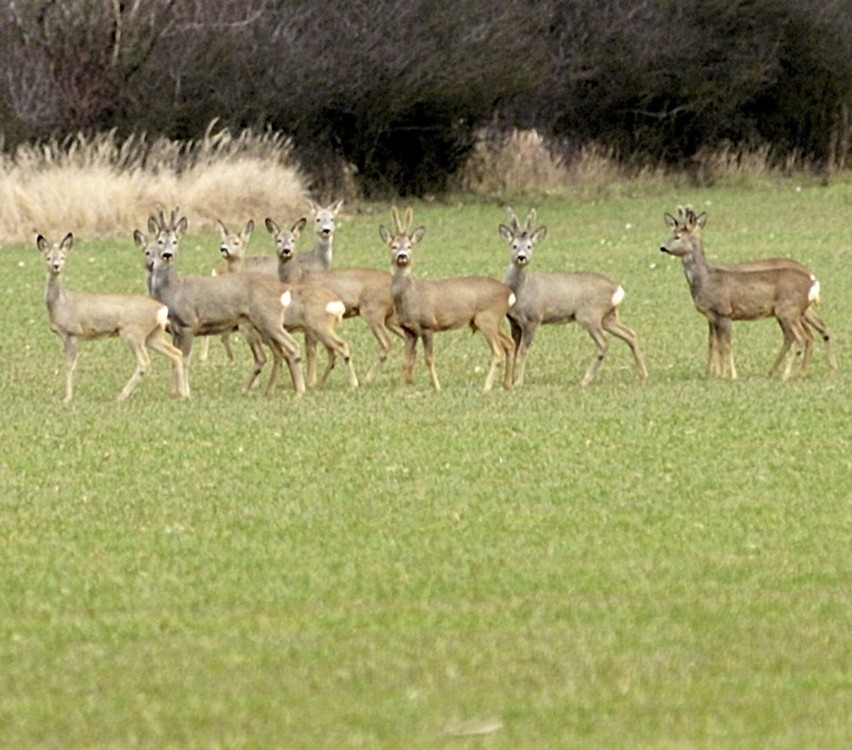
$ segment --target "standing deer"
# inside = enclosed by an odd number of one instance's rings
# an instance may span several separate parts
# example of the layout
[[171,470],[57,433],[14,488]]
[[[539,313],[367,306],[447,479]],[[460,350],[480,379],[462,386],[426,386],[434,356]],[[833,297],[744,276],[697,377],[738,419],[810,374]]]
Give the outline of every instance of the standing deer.
[[523,384],[526,357],[538,326],[544,324],[560,324],[575,321],[587,331],[597,346],[597,354],[588,367],[580,385],[587,386],[595,377],[610,346],[604,332],[609,332],[626,343],[630,347],[640,378],[646,380],[648,372],[639,349],[637,335],[618,320],[618,308],[625,296],[624,287],[601,275],[589,273],[533,273],[528,271],[535,245],[546,237],[546,226],[533,230],[535,210],[530,211],[525,226],[521,226],[514,212],[510,207],[511,227],[500,223],[497,231],[511,246],[511,263],[504,283],[516,294],[516,300],[508,313],[512,336],[516,346],[515,385]]
[[[379,352],[376,360],[366,375],[366,382],[373,382],[382,368],[392,347],[390,336],[391,332],[403,338],[403,333],[396,320],[391,292],[391,276],[388,272],[369,268],[355,268],[324,270],[311,270],[298,263],[302,256],[295,253],[296,240],[307,220],[301,219],[289,229],[281,229],[272,219],[266,218],[266,225],[274,239],[277,255],[277,274],[282,281],[315,284],[327,287],[339,295],[345,306],[344,318],[359,316],[364,319],[379,344]],[[311,361],[310,343],[307,342],[309,370]]]
[[69,232],[60,243],[51,244],[39,233],[36,243],[46,262],[48,273],[45,297],[51,330],[62,339],[65,351],[66,377],[64,402],[70,402],[73,397],[73,377],[78,357],[78,342],[102,338],[119,336],[126,342],[136,357],[137,367],[118,397],[121,401],[128,398],[146,374],[150,366],[148,347],[172,360],[173,376],[173,394],[183,398],[189,396],[181,352],[164,338],[169,309],[163,304],[142,295],[110,295],[77,293],[65,289],[62,278],[67,255],[73,245],[73,235]]
[[660,248],[662,252],[681,258],[685,274],[696,308],[707,318],[710,328],[710,374],[732,379],[737,377],[731,345],[732,322],[736,320],[755,320],[775,316],[783,332],[784,340],[771,372],[779,367],[793,346],[795,356],[789,360],[782,375],[784,381],[791,376],[794,364],[804,359],[809,335],[805,329],[804,314],[819,294],[819,284],[810,274],[792,266],[746,270],[716,266],[706,260],[700,230],[706,219],[706,215],[683,210],[677,218],[666,212],[665,221],[674,233],[667,243]]
[[[827,325],[815,310],[820,301],[818,295],[804,313],[805,331],[807,335],[805,354],[800,372],[803,377],[806,373],[812,343],[809,328],[813,328],[824,341],[826,357],[830,374],[836,373],[838,365],[831,343],[831,336]],[[797,261],[787,258],[771,258],[717,266],[729,270],[751,271],[778,268],[794,268],[808,274],[816,282],[816,278],[808,268]],[[678,207],[677,221],[683,225],[691,214],[695,233],[700,232],[706,222],[706,218],[699,223],[694,211],[690,206]],[[718,357],[715,353],[719,347],[712,326],[709,326],[708,370],[712,375],[711,369],[718,366]],[[776,372],[783,358],[778,357],[769,371],[770,376]]]
[[412,231],[413,211],[408,207],[403,223],[395,206],[392,211],[395,228],[393,235],[384,224],[379,227],[380,236],[390,249],[393,271],[391,289],[398,320],[405,336],[403,383],[413,383],[414,367],[417,341],[422,339],[426,363],[435,391],[441,390],[435,366],[433,343],[435,333],[469,327],[474,331],[480,331],[487,341],[492,353],[491,363],[483,387],[484,392],[490,391],[500,360],[504,361],[504,388],[511,388],[514,353],[514,342],[501,328],[501,323],[515,299],[513,292],[501,282],[482,276],[462,277],[427,281],[414,279],[411,273],[413,248],[423,239],[426,230],[422,226]]
[[181,350],[187,374],[194,336],[214,335],[241,329],[248,339],[254,355],[254,367],[243,390],[248,391],[253,387],[265,364],[261,343],[273,351],[273,365],[266,391],[268,395],[273,392],[282,359],[287,361],[295,393],[300,396],[305,390],[301,369],[298,344],[284,328],[284,314],[293,299],[290,291],[277,280],[255,274],[229,274],[213,277],[182,277],[174,266],[180,238],[187,229],[186,217],[176,221],[178,212],[175,208],[168,224],[161,210],[149,219],[149,231],[155,236],[151,242],[137,230],[134,235],[137,245],[146,249],[151,265],[149,286],[152,296],[169,307],[169,325],[175,345]]
[[[293,297],[293,303],[288,307],[284,317],[284,327],[290,332],[301,332],[305,335],[307,355],[307,383],[310,387],[316,383],[316,355],[318,342],[324,346],[328,355],[328,365],[320,381],[321,386],[325,385],[335,364],[337,355],[342,357],[347,367],[350,385],[357,388],[358,382],[348,345],[334,330],[345,314],[346,306],[335,291],[316,280],[305,278],[303,283],[287,283]],[[227,273],[255,273],[271,278],[278,279],[279,260],[273,256],[246,256],[245,252],[254,227],[254,222],[249,220],[242,231],[235,233],[230,231],[227,226],[219,222],[222,234],[221,253],[227,262]]]

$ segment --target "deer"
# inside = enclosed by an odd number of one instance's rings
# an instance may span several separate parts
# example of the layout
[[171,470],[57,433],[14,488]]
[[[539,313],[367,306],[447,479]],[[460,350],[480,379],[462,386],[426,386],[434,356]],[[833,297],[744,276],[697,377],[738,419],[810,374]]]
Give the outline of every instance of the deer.
[[421,226],[412,231],[413,211],[409,206],[403,220],[395,206],[391,211],[395,229],[393,233],[383,224],[378,228],[380,237],[390,250],[392,270],[391,292],[399,324],[405,334],[403,384],[413,383],[417,340],[422,340],[426,362],[434,390],[440,393],[441,387],[436,370],[433,345],[435,333],[470,327],[473,332],[480,331],[493,353],[482,391],[490,392],[501,359],[504,363],[503,388],[510,389],[513,384],[514,344],[510,336],[501,329],[501,323],[515,300],[515,295],[506,285],[494,279],[482,276],[457,277],[438,280],[417,280],[412,275],[413,251],[425,235],[425,227]]
[[510,226],[503,224],[498,225],[499,234],[510,244],[510,265],[504,282],[515,294],[516,300],[508,312],[511,334],[515,344],[515,385],[523,385],[526,358],[539,325],[570,323],[576,321],[591,337],[597,347],[597,353],[589,365],[580,383],[581,388],[589,385],[595,378],[610,347],[605,333],[610,333],[625,342],[630,347],[641,381],[647,380],[648,372],[639,348],[637,334],[619,321],[619,307],[625,297],[625,291],[621,285],[602,275],[591,273],[533,273],[528,270],[536,245],[546,237],[547,227],[533,228],[536,216],[535,208],[530,211],[523,227],[513,210],[509,207]]
[[[307,386],[316,385],[316,355],[318,343],[323,345],[328,355],[328,365],[319,383],[320,387],[324,387],[339,355],[346,364],[351,388],[358,387],[358,381],[348,344],[337,333],[335,329],[345,315],[346,307],[335,290],[321,284],[316,280],[305,278],[303,283],[286,283],[293,295],[293,303],[287,310],[284,317],[284,326],[288,331],[304,333],[306,339],[307,361]],[[249,219],[240,232],[232,232],[223,222],[219,221],[222,238],[220,252],[227,262],[226,273],[256,273],[270,278],[279,279],[279,261],[273,256],[245,256],[255,223]],[[223,339],[231,335],[226,333]]]
[[[808,329],[812,328],[823,339],[829,373],[833,375],[839,368],[832,346],[830,332],[826,323],[818,314],[815,308],[821,303],[818,295],[804,313],[805,333],[810,334]],[[721,268],[740,271],[762,270],[774,268],[794,268],[808,274],[816,282],[816,278],[809,268],[792,258],[769,258],[723,265],[718,264]],[[708,373],[716,364],[717,359],[712,353],[717,346],[712,326],[709,333],[708,360]],[[678,207],[677,221],[684,223],[688,214],[697,217],[691,206]],[[803,359],[800,375],[805,376],[810,355],[811,339],[809,334],[806,343],[806,355]],[[768,372],[771,376],[776,373],[781,361],[778,357]],[[696,232],[700,232],[706,222],[706,216],[704,221],[698,222],[693,219]]]
[[[379,344],[378,356],[366,375],[365,382],[372,383],[380,372],[389,355],[392,346],[390,332],[404,339],[403,332],[396,320],[391,289],[391,274],[385,271],[369,268],[353,268],[322,270],[312,270],[299,263],[300,255],[295,253],[296,241],[307,222],[303,217],[288,229],[281,229],[271,218],[267,218],[265,223],[274,240],[277,256],[277,274],[282,281],[323,285],[339,295],[345,306],[344,318],[360,316],[367,324]],[[308,342],[308,360],[310,371],[311,354]]]
[[782,374],[782,381],[790,378],[796,361],[806,365],[807,344],[809,335],[805,328],[804,318],[806,310],[819,296],[819,283],[811,275],[795,267],[769,267],[751,270],[717,266],[706,260],[700,229],[706,221],[706,214],[696,215],[693,211],[681,210],[676,217],[667,213],[663,217],[672,231],[672,237],[660,248],[661,252],[680,258],[695,306],[707,318],[710,331],[709,374],[727,379],[737,379],[731,343],[732,321],[756,320],[774,317],[781,327],[784,339],[770,373],[778,369],[792,347],[794,351]]
[[188,380],[189,364],[194,338],[198,336],[214,335],[241,329],[247,337],[254,356],[254,366],[242,391],[247,392],[253,388],[265,364],[262,343],[273,351],[273,366],[266,389],[267,396],[273,393],[282,360],[287,361],[295,394],[300,397],[305,390],[298,344],[283,326],[286,309],[292,304],[292,292],[276,280],[256,274],[245,273],[205,277],[181,276],[175,266],[179,241],[189,225],[186,216],[177,221],[178,211],[175,207],[167,223],[161,208],[156,216],[149,217],[148,228],[153,237],[151,241],[138,230],[134,231],[134,239],[138,247],[143,248],[150,271],[148,284],[151,296],[167,306],[169,311],[169,326],[174,344],[181,351]]
[[48,272],[45,296],[50,329],[60,337],[64,346],[66,370],[64,403],[73,400],[73,377],[78,359],[79,342],[117,336],[123,339],[136,357],[136,368],[119,395],[118,401],[126,400],[140,383],[150,368],[149,348],[170,359],[172,363],[172,392],[176,397],[185,398],[189,395],[181,352],[166,340],[165,331],[168,318],[168,308],[163,304],[143,295],[115,294],[93,294],[70,291],[64,288],[63,277],[67,256],[74,243],[74,236],[69,231],[59,243],[51,243],[39,233],[35,244],[45,260]]

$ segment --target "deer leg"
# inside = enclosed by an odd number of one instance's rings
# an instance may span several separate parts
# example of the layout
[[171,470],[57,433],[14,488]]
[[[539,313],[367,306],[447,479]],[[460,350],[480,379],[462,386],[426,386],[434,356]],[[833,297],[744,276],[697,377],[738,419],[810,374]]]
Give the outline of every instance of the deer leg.
[[423,342],[425,363],[429,371],[434,389],[440,393],[441,387],[439,382],[435,365],[435,360],[433,351],[434,339],[434,333],[430,331],[423,331],[421,337]]
[[708,322],[708,354],[706,368],[706,374],[709,376],[720,376],[719,368],[720,362],[720,355],[719,348],[718,333],[713,322]]
[[516,350],[514,340],[501,329],[498,328],[498,337],[505,359],[503,388],[507,390],[513,388],[514,380],[515,352]]
[[[248,378],[243,387],[243,392],[247,393],[254,388],[263,369],[266,363],[266,356],[263,349],[263,345],[260,333],[252,326],[242,325],[241,329],[246,340],[251,350],[253,358],[253,365]],[[274,382],[273,378],[278,375],[273,365],[273,370],[270,374],[270,380],[274,388]],[[267,393],[271,389],[268,383],[267,388]]]
[[595,378],[605,357],[609,345],[601,326],[590,321],[579,321],[587,331],[594,341],[597,346],[597,353],[590,364],[583,378],[580,383],[581,388],[589,385]]
[[369,383],[373,382],[380,372],[387,359],[389,353],[392,347],[385,321],[380,318],[368,317],[364,315],[364,311],[362,311],[362,315],[373,333],[379,344],[379,353],[377,358],[366,375],[365,382]]
[[308,387],[315,387],[317,383],[317,363],[318,343],[316,339],[312,334],[305,332],[304,338],[305,342],[306,360],[306,366],[305,379]]
[[63,338],[65,354],[65,362],[66,370],[64,403],[69,403],[73,397],[73,375],[76,368],[78,357],[78,341],[76,337],[69,334]]
[[837,360],[833,351],[829,330],[826,324],[815,311],[811,305],[805,311],[804,316],[804,320],[807,325],[816,330],[824,342],[829,370],[831,374],[837,372],[838,368]]
[[641,380],[645,381],[649,375],[638,345],[638,338],[633,330],[621,323],[617,316],[617,309],[603,318],[602,323],[603,328],[618,338],[626,342],[632,353]]
[[419,335],[408,329],[403,329],[405,334],[404,357],[402,375],[402,383],[406,385],[414,382],[414,370],[416,351],[416,346]]
[[719,377],[733,380],[737,379],[737,374],[732,351],[732,321],[727,318],[718,318],[715,322],[715,329],[717,333],[717,344],[719,365]]
[[794,364],[797,359],[803,356],[805,337],[801,330],[802,324],[799,318],[791,320],[785,320],[782,324],[784,331],[786,348],[789,349],[792,344],[795,344],[794,355],[788,362],[782,375],[782,380],[786,381],[791,377]]
[[177,348],[170,344],[164,339],[162,330],[158,328],[153,331],[149,335],[146,341],[147,346],[169,358],[172,362],[172,395],[182,398],[187,398],[189,395],[183,365],[183,361],[181,353]]
[[782,344],[776,357],[769,369],[767,375],[772,376],[776,373],[790,349],[794,339],[789,332],[789,328],[782,319],[777,319],[784,338]]
[[[298,343],[282,326],[275,329],[276,337],[273,342],[277,348],[280,357],[286,360],[291,377],[295,395],[300,396],[305,393],[305,383]],[[267,389],[267,393],[271,395],[271,387],[274,383],[270,383]]]
[[509,317],[511,335],[514,345],[514,356],[513,373],[514,383],[517,387],[523,385],[525,376],[525,366],[527,354],[534,338],[537,326],[534,322],[526,321],[522,322]]
[[329,334],[323,337],[323,342],[327,350],[329,357],[328,367],[321,380],[321,384],[323,388],[335,364],[336,356],[339,355],[343,360],[346,366],[349,378],[349,384],[351,388],[357,388],[359,384],[348,344],[331,330]]
[[199,348],[199,360],[203,362],[207,362],[209,357],[209,352],[210,346],[209,341],[209,337],[204,337],[200,343]]
[[134,354],[137,362],[137,366],[135,370],[119,395],[117,400],[121,401],[126,400],[135,389],[147,373],[150,367],[150,357],[142,340],[141,340],[131,333],[123,337]]

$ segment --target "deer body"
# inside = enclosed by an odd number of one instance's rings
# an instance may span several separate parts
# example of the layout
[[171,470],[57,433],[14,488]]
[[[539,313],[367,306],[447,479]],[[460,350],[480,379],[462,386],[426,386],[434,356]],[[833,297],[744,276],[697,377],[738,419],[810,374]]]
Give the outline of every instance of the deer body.
[[695,306],[708,320],[710,336],[710,373],[733,379],[737,376],[732,354],[731,337],[732,321],[753,320],[775,317],[783,331],[784,341],[772,369],[777,368],[794,345],[794,358],[790,359],[782,375],[785,380],[791,376],[794,363],[806,356],[808,335],[804,328],[804,313],[819,295],[819,283],[809,274],[795,267],[781,267],[746,270],[713,265],[706,260],[700,232],[706,217],[682,209],[677,219],[666,213],[666,221],[674,231],[672,238],[659,249],[664,252],[681,258],[685,274]]
[[[345,307],[335,292],[307,281],[302,284],[287,285],[292,295],[292,302],[284,314],[284,326],[288,331],[301,332],[305,335],[308,356],[307,381],[312,386],[316,379],[316,357],[317,343],[322,343],[328,354],[328,365],[321,380],[321,385],[325,384],[335,365],[337,355],[342,357],[347,367],[350,385],[357,388],[358,382],[348,345],[335,331],[345,312]],[[219,221],[222,234],[221,252],[227,263],[227,274],[258,274],[270,279],[279,280],[279,260],[273,256],[244,256],[255,223],[249,220],[242,231],[235,234]]]
[[59,244],[51,246],[41,234],[37,239],[37,246],[44,256],[48,269],[48,278],[45,298],[51,330],[63,340],[66,360],[66,375],[65,402],[73,399],[73,375],[77,363],[79,342],[117,336],[126,341],[136,357],[137,367],[120,394],[118,400],[125,400],[143,379],[150,366],[148,347],[169,358],[173,367],[173,393],[181,397],[188,395],[181,353],[164,338],[168,317],[168,307],[142,295],[94,294],[73,292],[65,289],[62,280],[66,255],[73,244],[73,235],[69,233]]
[[483,388],[484,393],[490,391],[500,360],[504,360],[504,388],[511,388],[514,347],[512,339],[499,327],[514,299],[512,291],[502,283],[488,277],[476,276],[427,281],[414,279],[411,272],[411,253],[426,232],[422,226],[410,233],[413,214],[409,208],[404,225],[395,208],[393,214],[397,232],[393,236],[383,224],[380,228],[380,236],[390,248],[393,268],[391,292],[398,321],[405,334],[405,358],[403,372],[403,382],[412,383],[417,340],[423,341],[425,358],[434,389],[440,392],[440,385],[435,367],[433,344],[435,333],[468,327],[483,334],[493,354]]
[[[277,280],[255,274],[229,274],[206,277],[184,277],[178,274],[174,264],[179,236],[186,230],[186,218],[175,224],[176,212],[172,212],[171,224],[167,225],[161,215],[159,223],[153,216],[149,221],[149,228],[156,236],[152,257],[152,269],[149,283],[152,296],[168,306],[170,327],[175,345],[181,350],[187,369],[195,336],[226,333],[241,328],[247,336],[255,358],[254,367],[244,388],[246,392],[253,387],[265,364],[261,343],[269,347],[274,355],[273,367],[266,391],[268,395],[273,392],[282,359],[287,361],[296,395],[304,392],[298,345],[283,326],[285,310],[292,300],[289,290]],[[148,246],[147,238],[137,232],[135,236],[137,244]]]
[[513,339],[516,345],[515,382],[519,385],[523,383],[526,357],[538,327],[542,325],[577,322],[588,332],[597,346],[597,354],[588,367],[580,384],[585,387],[594,379],[610,346],[604,333],[609,332],[625,342],[630,348],[641,379],[646,380],[648,372],[639,349],[636,333],[618,320],[618,308],[625,295],[623,288],[615,282],[599,274],[587,273],[533,273],[528,270],[534,246],[546,236],[546,226],[532,231],[535,212],[531,210],[526,226],[522,228],[510,208],[512,226],[500,225],[499,232],[511,245],[511,264],[504,282],[515,294],[516,300],[508,313]]
[[[282,229],[271,219],[267,218],[266,225],[275,242],[277,257],[277,276],[284,282],[317,285],[330,289],[338,295],[345,305],[344,318],[359,316],[364,319],[379,344],[379,354],[366,375],[366,382],[372,382],[380,372],[392,347],[390,333],[403,337],[403,333],[396,320],[391,292],[391,275],[385,271],[367,268],[356,268],[317,270],[299,262],[306,254],[295,254],[295,242],[305,224],[304,218],[288,229]],[[307,356],[310,364],[310,348]]]
[[[818,294],[813,302],[809,305],[804,314],[803,319],[806,326],[804,330],[807,335],[805,355],[802,364],[801,374],[805,376],[810,356],[810,351],[812,344],[809,328],[814,329],[824,342],[826,357],[830,374],[834,373],[839,369],[836,357],[834,353],[831,341],[831,336],[828,326],[814,308],[819,304]],[[778,268],[790,268],[799,270],[807,274],[816,282],[816,277],[805,265],[793,259],[785,258],[772,258],[753,261],[748,261],[730,265],[719,265],[720,268],[737,271],[759,271]],[[778,357],[768,373],[773,375],[782,362]],[[710,340],[710,348],[717,346],[711,327]]]

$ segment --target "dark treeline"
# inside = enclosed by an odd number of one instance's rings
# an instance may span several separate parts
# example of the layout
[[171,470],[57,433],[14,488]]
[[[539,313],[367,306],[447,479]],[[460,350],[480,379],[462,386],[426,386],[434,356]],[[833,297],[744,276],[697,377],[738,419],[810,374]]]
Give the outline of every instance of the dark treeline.
[[113,129],[121,136],[142,132],[177,139],[199,139],[215,117],[224,126],[270,128],[292,134],[297,157],[319,190],[333,191],[343,164],[355,164],[361,189],[368,195],[442,192],[468,153],[478,128],[534,128],[567,148],[595,141],[623,157],[683,167],[720,145],[769,146],[780,160],[794,153],[826,168],[847,167],[852,99],[852,8],[849,0],[487,0],[475,3],[435,0],[6,0],[0,13],[0,121],[6,150],[26,141]]

